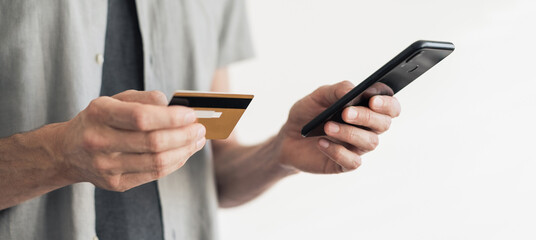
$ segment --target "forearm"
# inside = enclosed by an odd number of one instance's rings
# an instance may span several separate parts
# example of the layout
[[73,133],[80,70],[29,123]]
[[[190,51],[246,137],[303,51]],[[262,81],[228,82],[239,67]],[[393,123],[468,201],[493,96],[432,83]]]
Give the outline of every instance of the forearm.
[[30,132],[15,135],[5,138],[0,139],[0,210],[14,206],[27,200],[65,186],[71,184],[67,179],[62,176],[63,168],[54,155],[55,149],[53,149],[56,135],[58,128],[61,128],[60,124],[51,124]]
[[[221,207],[233,207],[244,203],[256,197],[278,181],[286,176],[293,174],[297,172],[294,168],[286,168],[279,163],[281,152],[281,134],[263,143],[255,146],[240,146],[233,135],[226,140],[216,140],[212,142],[213,150],[215,158],[214,161],[219,202]],[[229,80],[228,73],[226,68],[221,68],[215,72],[211,90],[217,92],[225,92],[229,91]]]
[[215,159],[215,167],[217,183],[219,201],[220,207],[233,207],[244,203],[255,198],[284,177],[297,173],[296,169],[283,166],[279,163],[280,147],[277,136],[259,145],[245,147],[234,143],[215,143],[214,151]]

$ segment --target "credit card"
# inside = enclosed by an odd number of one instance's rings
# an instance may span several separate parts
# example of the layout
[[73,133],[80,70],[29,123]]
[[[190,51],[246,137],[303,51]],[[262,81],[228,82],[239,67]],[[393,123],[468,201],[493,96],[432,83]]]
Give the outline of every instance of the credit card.
[[227,139],[231,133],[246,109],[254,97],[253,95],[212,92],[188,91],[176,91],[173,96],[169,105],[179,105],[189,107],[194,109],[199,123],[203,124],[206,129],[206,139]]

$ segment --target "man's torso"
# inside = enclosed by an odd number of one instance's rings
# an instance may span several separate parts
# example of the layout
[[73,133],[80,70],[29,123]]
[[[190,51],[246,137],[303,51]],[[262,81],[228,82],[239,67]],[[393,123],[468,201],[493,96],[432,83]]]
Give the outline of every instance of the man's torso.
[[[102,67],[99,57],[103,55],[107,14],[107,1],[30,0],[10,1],[0,1],[0,40],[0,137],[5,137],[19,132],[28,131],[49,123],[67,121],[84,109],[91,100],[99,96],[101,87]],[[209,90],[214,70],[220,66],[250,56],[247,32],[241,22],[243,7],[240,1],[222,0],[143,1],[137,0],[138,12],[143,48],[145,90],[161,90],[169,97],[175,89]],[[0,211],[0,239],[92,239],[95,235],[94,186],[88,183],[79,183],[59,189],[11,208]],[[158,181],[165,239],[211,239],[214,235],[214,213],[217,206],[210,149],[209,144],[204,150],[190,158],[186,165],[174,173]]]

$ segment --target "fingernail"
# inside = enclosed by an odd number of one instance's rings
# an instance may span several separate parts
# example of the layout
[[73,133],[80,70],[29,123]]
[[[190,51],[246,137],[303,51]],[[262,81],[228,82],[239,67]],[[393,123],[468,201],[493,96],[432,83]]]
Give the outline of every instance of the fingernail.
[[337,124],[330,122],[327,127],[329,132],[334,133],[338,133],[340,129],[340,128]]
[[357,118],[357,114],[358,115],[356,110],[352,107],[349,107],[347,113],[347,117],[352,120]]
[[373,104],[375,107],[381,107],[383,104],[383,99],[382,101],[381,97],[376,97],[375,99],[374,97]]
[[201,139],[196,142],[196,145],[197,149],[201,149],[204,145],[206,141],[206,139],[204,138]]
[[328,141],[324,139],[320,139],[318,143],[319,143],[319,145],[323,148],[327,148],[329,147],[329,143]]
[[195,122],[196,118],[195,112],[193,111],[191,112],[187,114],[186,114],[185,118],[185,122],[187,123],[191,123]]
[[205,136],[205,131],[206,133],[205,127],[200,127],[197,133],[197,138],[201,138]]

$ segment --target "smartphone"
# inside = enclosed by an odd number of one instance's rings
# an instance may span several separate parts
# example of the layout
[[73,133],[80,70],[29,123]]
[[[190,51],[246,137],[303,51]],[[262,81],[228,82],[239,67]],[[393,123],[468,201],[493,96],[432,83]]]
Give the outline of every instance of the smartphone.
[[341,115],[343,110],[349,106],[367,106],[371,97],[375,95],[387,95],[392,96],[431,68],[453,52],[455,48],[453,43],[448,42],[430,41],[421,40],[415,42],[401,52],[336,102],[314,118],[302,128],[301,134],[305,137],[324,136],[324,124],[329,121],[344,123]]

